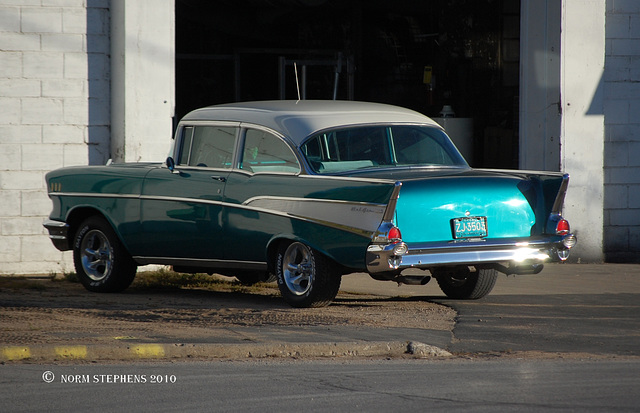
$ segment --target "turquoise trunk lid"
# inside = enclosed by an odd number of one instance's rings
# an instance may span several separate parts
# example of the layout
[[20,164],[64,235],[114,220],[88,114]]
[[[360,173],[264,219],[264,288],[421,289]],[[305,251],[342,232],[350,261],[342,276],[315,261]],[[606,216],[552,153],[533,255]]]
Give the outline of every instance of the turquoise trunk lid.
[[487,238],[529,237],[536,222],[535,212],[524,194],[531,188],[530,182],[514,176],[468,176],[442,177],[403,181],[396,210],[396,224],[401,230],[403,240],[408,243],[450,241],[454,239],[452,221],[457,218],[472,217],[487,217]]

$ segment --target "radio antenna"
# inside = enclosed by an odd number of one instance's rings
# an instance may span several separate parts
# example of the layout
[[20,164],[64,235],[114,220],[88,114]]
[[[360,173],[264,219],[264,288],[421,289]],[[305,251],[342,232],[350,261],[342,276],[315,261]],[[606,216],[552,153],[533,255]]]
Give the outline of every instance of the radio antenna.
[[300,101],[301,100],[299,84],[298,78],[297,65],[295,61],[294,63],[294,68],[296,81],[296,85],[298,97],[298,101]]

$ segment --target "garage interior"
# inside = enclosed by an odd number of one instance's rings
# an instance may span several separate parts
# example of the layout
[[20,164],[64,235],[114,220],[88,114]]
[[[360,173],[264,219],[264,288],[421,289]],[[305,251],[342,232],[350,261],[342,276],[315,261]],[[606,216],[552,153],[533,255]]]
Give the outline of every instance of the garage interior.
[[443,123],[469,163],[475,167],[518,169],[520,0],[356,0],[176,0],[176,118],[180,118],[192,109],[213,104],[253,100],[296,99],[326,99],[357,100],[388,103],[411,108]]

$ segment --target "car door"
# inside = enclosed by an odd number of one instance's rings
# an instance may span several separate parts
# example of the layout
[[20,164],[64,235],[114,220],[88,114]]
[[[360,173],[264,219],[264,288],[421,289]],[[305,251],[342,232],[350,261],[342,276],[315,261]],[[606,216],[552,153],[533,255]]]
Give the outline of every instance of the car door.
[[284,209],[280,212],[252,206],[250,202],[266,197],[278,199],[295,196],[301,197],[305,190],[301,185],[297,178],[301,170],[299,162],[292,150],[282,138],[267,130],[252,126],[244,125],[244,136],[238,150],[239,156],[238,165],[228,177],[228,181],[225,191],[225,207],[224,211],[225,227],[224,233],[226,240],[225,246],[226,256],[230,259],[250,263],[266,262],[266,245],[275,234],[283,233],[292,234],[291,221]]
[[173,172],[167,168],[158,168],[148,174],[143,185],[141,205],[141,227],[146,239],[144,243],[144,254],[153,257],[180,258],[195,262],[178,261],[185,264],[197,264],[198,260],[214,260],[223,258],[222,217],[222,198],[227,178],[233,166],[236,141],[239,129],[237,125],[226,123],[220,124],[200,124],[183,126],[178,137],[175,165]]

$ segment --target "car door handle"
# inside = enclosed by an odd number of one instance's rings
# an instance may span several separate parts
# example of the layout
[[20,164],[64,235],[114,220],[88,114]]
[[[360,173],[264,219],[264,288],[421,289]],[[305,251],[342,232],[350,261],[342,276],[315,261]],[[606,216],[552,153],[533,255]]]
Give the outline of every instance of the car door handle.
[[212,176],[211,178],[220,182],[226,182],[226,177],[222,176]]

